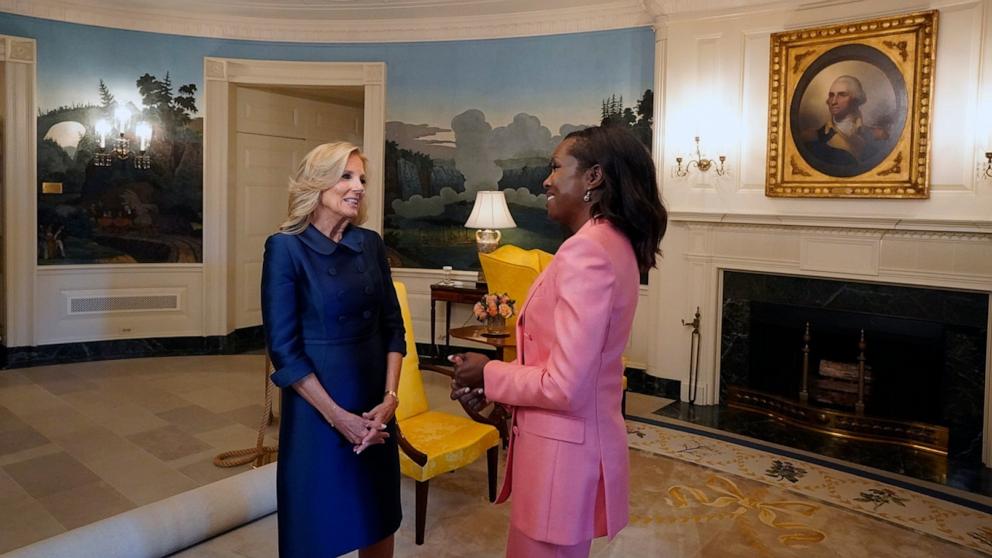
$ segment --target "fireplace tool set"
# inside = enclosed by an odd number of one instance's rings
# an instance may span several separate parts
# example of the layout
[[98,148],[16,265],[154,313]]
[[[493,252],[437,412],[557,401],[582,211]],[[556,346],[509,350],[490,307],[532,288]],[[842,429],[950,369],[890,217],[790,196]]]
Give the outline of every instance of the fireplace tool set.
[[686,322],[683,318],[681,322],[683,326],[692,328],[690,339],[689,385],[689,405],[694,406],[697,397],[699,376],[698,375],[700,342],[700,322],[701,316],[699,307],[697,306],[694,318],[691,322]]

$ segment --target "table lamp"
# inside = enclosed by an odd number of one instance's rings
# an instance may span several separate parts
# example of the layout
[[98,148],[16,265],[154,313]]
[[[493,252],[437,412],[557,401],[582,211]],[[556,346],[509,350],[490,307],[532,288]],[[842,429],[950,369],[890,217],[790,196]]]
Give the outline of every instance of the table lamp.
[[[490,253],[498,247],[502,235],[498,229],[515,228],[516,224],[509,211],[503,191],[478,191],[472,211],[464,227],[477,229],[476,234],[477,250],[483,253]],[[484,275],[480,268],[479,283],[485,282]]]

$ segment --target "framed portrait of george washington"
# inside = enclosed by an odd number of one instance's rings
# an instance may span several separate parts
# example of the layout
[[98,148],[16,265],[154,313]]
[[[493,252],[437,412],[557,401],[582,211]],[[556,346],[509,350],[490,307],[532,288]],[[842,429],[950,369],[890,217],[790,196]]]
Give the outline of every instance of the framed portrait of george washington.
[[766,195],[772,197],[929,198],[930,129],[938,12],[930,11],[852,23],[784,32],[772,34],[770,47],[769,116],[767,155]]

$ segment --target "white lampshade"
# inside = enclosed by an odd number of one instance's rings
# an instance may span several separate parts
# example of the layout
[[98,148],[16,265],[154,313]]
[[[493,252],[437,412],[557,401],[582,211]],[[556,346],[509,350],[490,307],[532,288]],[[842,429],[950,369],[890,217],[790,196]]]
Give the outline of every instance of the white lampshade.
[[465,228],[486,229],[496,229],[513,228],[517,226],[509,211],[503,191],[478,191],[471,214],[465,224]]

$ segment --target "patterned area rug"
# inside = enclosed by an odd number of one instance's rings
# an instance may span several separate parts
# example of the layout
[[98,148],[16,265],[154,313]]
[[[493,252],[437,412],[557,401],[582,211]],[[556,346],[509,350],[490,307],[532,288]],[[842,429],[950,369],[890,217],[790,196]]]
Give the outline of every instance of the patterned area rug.
[[[815,548],[826,545],[843,555],[850,555],[835,546],[844,537],[837,524],[817,517],[829,512],[829,504],[938,538],[992,556],[992,516],[961,505],[850,473],[749,447],[670,428],[627,420],[629,446],[650,453],[700,465],[710,470],[701,483],[673,483],[664,490],[666,502],[674,512],[693,511],[690,515],[674,513],[665,517],[633,515],[632,525],[663,522],[733,522],[740,537],[736,542],[761,555],[779,555],[760,534],[762,530],[775,533],[773,539],[781,547]],[[779,498],[766,491],[743,487],[742,479],[761,483],[797,497]],[[905,556],[944,556],[948,554],[917,554],[913,552]],[[862,549],[857,555],[880,556]]]

